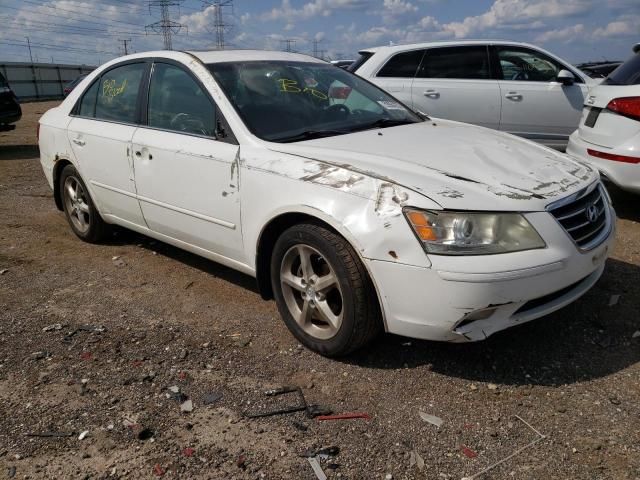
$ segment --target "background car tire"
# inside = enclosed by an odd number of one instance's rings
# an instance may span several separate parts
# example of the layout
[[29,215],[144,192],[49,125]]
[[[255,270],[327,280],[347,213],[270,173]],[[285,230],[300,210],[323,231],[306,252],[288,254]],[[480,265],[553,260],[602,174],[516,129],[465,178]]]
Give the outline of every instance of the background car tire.
[[70,226],[74,233],[81,239],[90,243],[94,243],[98,242],[104,238],[108,232],[108,225],[102,219],[91,198],[87,188],[84,182],[76,169],[73,165],[66,165],[60,175],[59,184],[65,215]]
[[[329,357],[343,356],[367,344],[382,330],[381,312],[375,290],[366,270],[352,247],[345,239],[323,226],[310,223],[302,223],[289,228],[280,236],[275,245],[271,260],[271,277],[275,299],[280,313],[290,331],[303,345],[316,352]],[[318,292],[299,291],[301,287],[306,289],[310,284],[305,285],[301,258],[307,254],[300,251],[310,253],[313,274],[324,273],[321,277],[315,275]],[[304,315],[305,308],[303,303],[322,294],[326,292],[325,304],[316,301],[315,314],[320,320],[312,319],[310,324],[300,320]],[[319,312],[324,311],[330,302],[335,317],[340,312],[339,328],[335,328],[335,324],[321,323],[324,316]],[[335,280],[335,284],[321,291],[320,287]],[[293,271],[293,278],[282,279]],[[342,298],[340,303],[337,299],[338,293]],[[290,288],[289,283],[297,285]],[[291,304],[293,298],[297,304]]]

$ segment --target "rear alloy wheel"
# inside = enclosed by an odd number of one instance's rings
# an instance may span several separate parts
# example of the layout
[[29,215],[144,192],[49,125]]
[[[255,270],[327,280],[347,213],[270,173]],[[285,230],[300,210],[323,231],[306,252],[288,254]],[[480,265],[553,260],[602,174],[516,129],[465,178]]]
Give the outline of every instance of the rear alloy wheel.
[[60,190],[63,202],[64,211],[69,224],[76,235],[83,240],[92,243],[97,242],[105,236],[107,229],[107,224],[103,221],[94,205],[92,200],[85,185],[76,169],[71,165],[67,165],[63,170],[60,177]]
[[361,262],[349,244],[341,237],[322,226],[311,224],[301,224],[290,228],[282,234],[276,243],[272,259],[272,283],[278,307],[286,325],[298,340],[309,348],[327,356],[345,355],[367,343],[379,332],[381,324],[377,299],[369,277]]

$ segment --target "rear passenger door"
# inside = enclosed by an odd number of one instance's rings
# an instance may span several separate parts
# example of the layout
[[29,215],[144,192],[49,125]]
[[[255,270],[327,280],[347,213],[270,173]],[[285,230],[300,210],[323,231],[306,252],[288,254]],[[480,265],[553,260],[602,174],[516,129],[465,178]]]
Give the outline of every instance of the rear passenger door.
[[118,64],[102,73],[82,95],[71,113],[72,118],[67,129],[68,138],[80,173],[91,192],[91,196],[103,215],[110,215],[139,226],[145,226],[136,197],[131,151],[131,141],[139,120],[140,92],[146,76],[148,63],[143,60]]
[[143,123],[132,138],[136,186],[141,208],[148,227],[156,232],[231,259],[240,260],[243,251],[240,218],[238,155],[239,147],[228,127],[221,128],[225,123],[213,100],[200,80],[182,64],[163,60],[154,62],[149,84],[148,101],[143,113]]
[[498,130],[500,123],[501,101],[499,87],[491,68],[487,45],[470,45],[468,46],[440,47],[427,49],[412,84],[412,103],[416,109],[435,117],[470,123]]
[[398,99],[413,108],[411,87],[415,76],[423,56],[425,50],[414,50],[394,54],[376,74],[375,80],[375,84],[390,93]]

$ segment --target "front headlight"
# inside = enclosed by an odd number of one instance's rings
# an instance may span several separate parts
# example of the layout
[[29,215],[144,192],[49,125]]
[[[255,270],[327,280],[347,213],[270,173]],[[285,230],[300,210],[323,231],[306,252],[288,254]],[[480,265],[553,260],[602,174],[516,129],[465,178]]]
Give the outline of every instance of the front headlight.
[[427,211],[405,208],[404,213],[410,225],[426,251],[431,254],[452,255],[472,255],[495,254],[542,248],[547,246],[540,236],[523,215],[516,213],[485,213],[438,211]]

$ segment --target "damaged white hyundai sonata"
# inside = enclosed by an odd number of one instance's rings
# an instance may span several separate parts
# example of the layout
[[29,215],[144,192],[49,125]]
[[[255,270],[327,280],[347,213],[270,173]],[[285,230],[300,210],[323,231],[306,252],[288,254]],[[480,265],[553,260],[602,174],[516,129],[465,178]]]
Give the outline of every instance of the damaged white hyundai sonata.
[[61,104],[41,117],[39,132],[41,162],[59,208],[64,211],[73,232],[84,241],[98,242],[113,223],[171,244],[256,277],[263,297],[274,298],[286,325],[300,342],[323,355],[340,356],[364,345],[382,330],[416,338],[456,342],[481,340],[498,331],[553,312],[583,295],[600,278],[613,243],[615,214],[596,171],[557,152],[504,133],[414,113],[385,92],[351,73],[304,55],[262,51],[160,52],[129,55],[94,70]]

